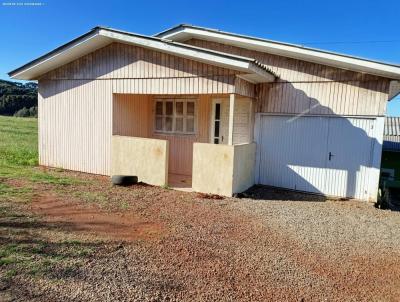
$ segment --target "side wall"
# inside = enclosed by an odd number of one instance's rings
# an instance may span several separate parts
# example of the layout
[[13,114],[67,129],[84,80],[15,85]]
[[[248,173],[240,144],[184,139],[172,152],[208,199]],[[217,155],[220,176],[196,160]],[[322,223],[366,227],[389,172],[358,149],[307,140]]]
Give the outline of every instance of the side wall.
[[254,58],[268,67],[279,76],[279,81],[272,83],[257,85],[256,97],[258,98],[257,112],[314,115],[341,115],[364,116],[383,116],[385,113],[389,90],[390,80],[376,76],[359,73],[327,66],[274,55],[203,40],[193,39],[185,43],[197,46],[234,54]]
[[74,81],[39,81],[38,105],[39,109],[39,163],[46,166],[59,167],[67,169],[105,175],[110,175],[110,153],[112,132],[112,87],[110,82],[96,81],[76,80]]

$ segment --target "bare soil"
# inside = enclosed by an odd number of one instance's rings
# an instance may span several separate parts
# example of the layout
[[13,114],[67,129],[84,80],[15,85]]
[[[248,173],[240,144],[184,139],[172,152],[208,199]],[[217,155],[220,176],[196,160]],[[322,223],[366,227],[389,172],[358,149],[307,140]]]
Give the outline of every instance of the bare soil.
[[149,240],[160,237],[163,231],[163,227],[161,223],[142,218],[137,216],[131,211],[114,211],[112,212],[100,209],[97,205],[85,205],[77,201],[73,201],[67,198],[65,199],[56,195],[43,192],[35,196],[29,208],[32,212],[41,216],[44,221],[54,223],[68,223],[64,225],[68,231],[79,232],[87,232],[105,238],[116,240],[122,240],[131,241],[140,239]]
[[[23,272],[5,280],[0,288],[0,300],[29,301],[302,301],[400,301],[400,213],[378,210],[372,204],[358,201],[326,200],[320,197],[257,186],[242,198],[222,198],[211,195],[183,192],[142,185],[127,187],[111,187],[108,178],[73,172],[61,173],[91,182],[87,184],[59,187],[49,184],[36,184],[33,200],[19,208],[24,214],[37,216],[37,222],[31,223],[21,216],[1,216],[0,227],[2,244],[6,244],[36,239],[46,242],[48,250],[59,254],[71,247],[61,244],[66,237],[76,237],[93,252],[67,263],[77,263],[67,267],[64,261],[56,262],[43,274],[32,276]],[[7,183],[14,186],[22,185],[14,180]]]

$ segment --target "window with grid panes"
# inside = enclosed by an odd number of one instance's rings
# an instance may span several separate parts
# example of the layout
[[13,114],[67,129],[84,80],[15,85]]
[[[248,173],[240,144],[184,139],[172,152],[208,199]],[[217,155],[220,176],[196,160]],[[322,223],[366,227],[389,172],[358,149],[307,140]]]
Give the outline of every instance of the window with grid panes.
[[155,99],[155,132],[162,133],[193,134],[195,133],[196,111],[196,104],[194,99]]

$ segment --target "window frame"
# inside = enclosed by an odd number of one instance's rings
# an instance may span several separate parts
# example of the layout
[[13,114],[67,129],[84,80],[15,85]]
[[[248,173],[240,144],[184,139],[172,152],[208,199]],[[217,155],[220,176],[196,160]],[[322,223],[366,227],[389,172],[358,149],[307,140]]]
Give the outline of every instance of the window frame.
[[[154,121],[153,125],[154,133],[158,134],[167,135],[196,135],[197,131],[197,98],[189,97],[169,97],[158,97],[154,98],[153,113],[153,117]],[[172,116],[172,129],[173,130],[169,131],[165,129],[166,124],[165,119]],[[194,106],[194,110],[193,115],[187,115],[187,103],[193,102]],[[166,102],[173,102],[172,109],[172,115],[166,115]],[[183,103],[183,110],[182,115],[178,115],[176,111],[176,103],[181,102]],[[176,131],[176,118],[182,118],[182,125],[183,131]],[[189,132],[187,130],[187,119],[193,119],[193,131]],[[162,101],[162,114],[157,114],[157,103]],[[157,118],[162,118],[162,130],[157,130]]]

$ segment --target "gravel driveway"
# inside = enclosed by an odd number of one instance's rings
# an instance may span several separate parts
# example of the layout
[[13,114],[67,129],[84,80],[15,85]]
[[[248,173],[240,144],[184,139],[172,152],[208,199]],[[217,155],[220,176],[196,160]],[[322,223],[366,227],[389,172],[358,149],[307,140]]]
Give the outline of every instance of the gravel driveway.
[[[63,213],[73,213],[69,216],[43,210],[42,215],[43,224],[47,231],[36,228],[37,236],[45,237],[51,224],[75,234],[92,233],[95,237],[99,221],[83,225],[80,220],[71,218],[78,208],[80,215],[86,212],[94,217],[102,217],[102,229],[119,229],[123,225],[125,234],[128,227],[141,235],[137,237],[118,237],[118,233],[101,233],[101,239],[84,239],[94,252],[83,258],[80,264],[66,269],[64,265],[55,263],[47,273],[41,276],[17,275],[4,287],[0,299],[20,301],[242,301],[400,301],[400,213],[378,210],[371,204],[358,201],[321,201],[319,197],[278,191],[267,188],[259,189],[253,198],[242,198],[208,199],[201,195],[152,187],[109,188],[102,179],[91,185],[92,192],[103,192],[106,198],[122,197],[128,206],[122,214],[118,211],[109,212],[115,219],[104,220],[104,210],[93,204],[89,206],[75,197],[74,202]],[[146,231],[138,231],[142,225],[151,222],[157,222],[156,232],[146,237]],[[54,202],[67,201],[78,188],[70,189],[66,188]],[[34,205],[37,200],[26,210],[38,214],[43,206]],[[133,215],[140,218],[140,223],[124,218],[120,215]],[[46,186],[41,194],[49,194],[50,189]]]

